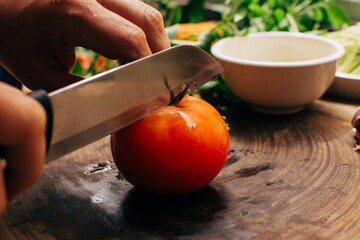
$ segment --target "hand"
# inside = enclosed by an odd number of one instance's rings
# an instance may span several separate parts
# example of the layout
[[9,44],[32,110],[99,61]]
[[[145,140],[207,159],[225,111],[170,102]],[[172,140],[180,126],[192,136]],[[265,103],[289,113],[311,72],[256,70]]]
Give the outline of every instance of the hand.
[[0,160],[0,215],[4,210],[6,204],[12,201],[27,188],[34,183],[39,176],[41,172],[45,157],[45,136],[46,114],[42,106],[35,100],[27,96],[20,91],[4,83],[0,83],[0,117],[1,121],[0,128],[0,145],[5,147],[5,151],[6,165],[3,171],[3,160]]
[[165,49],[170,46],[165,30],[162,17],[158,11],[142,2],[137,0],[24,0],[18,1],[0,0],[0,65],[2,65],[19,80],[32,90],[40,88],[51,91],[79,80],[82,78],[69,73],[75,61],[74,46],[81,46],[92,50],[111,59],[118,59],[120,63],[126,63]]

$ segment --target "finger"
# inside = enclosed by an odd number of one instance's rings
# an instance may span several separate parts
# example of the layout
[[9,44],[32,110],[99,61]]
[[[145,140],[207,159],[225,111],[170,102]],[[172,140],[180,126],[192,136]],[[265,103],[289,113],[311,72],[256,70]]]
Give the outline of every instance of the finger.
[[75,75],[68,72],[63,69],[48,65],[42,62],[47,60],[39,59],[34,60],[36,61],[26,61],[26,59],[22,59],[17,62],[15,69],[11,63],[9,66],[4,64],[2,65],[13,75],[27,87],[32,90],[43,89],[50,92],[73,83],[83,79],[81,76]]
[[152,53],[146,39],[146,36],[143,30],[134,24],[102,6],[97,1],[91,2],[89,1],[87,5],[83,5],[72,12],[72,14],[68,21],[67,30],[65,37],[65,41],[71,46],[77,46],[79,45],[93,50],[111,59],[118,59],[123,63],[132,61],[146,56]]
[[8,201],[12,201],[27,188],[34,183],[41,173],[45,158],[45,134],[46,118],[45,111],[39,103],[21,92],[3,83],[0,83],[0,117],[1,121],[0,128],[0,145],[5,146],[5,156],[7,163],[6,167],[4,171],[7,196]]
[[7,202],[7,198],[5,182],[3,174],[3,169],[1,159],[0,161],[0,216],[5,209],[6,204]]
[[49,92],[68,85],[83,79],[82,77],[69,73],[74,64],[76,58],[75,56],[74,47],[62,46],[60,44],[53,50],[48,46],[44,46],[44,49],[35,53],[29,48],[22,51],[22,58],[14,54],[9,54],[8,57],[0,64],[4,67],[14,76],[27,87],[32,90],[43,89],[47,90]]
[[138,0],[125,1],[113,0],[98,0],[99,3],[108,9],[120,15],[135,24],[139,27],[145,32],[147,39],[149,45],[153,53],[163,50],[170,47],[170,42],[166,33],[163,18],[160,12],[156,9]]
[[[83,77],[69,73],[69,72],[61,70],[48,67],[46,65],[42,65],[36,62],[33,68],[37,71],[29,71],[26,76],[24,76],[25,81],[23,82],[30,90],[43,89],[47,91],[47,92],[51,92],[55,90],[71,84],[75,82],[79,81],[83,79]],[[18,74],[26,74],[24,71]],[[31,80],[36,79],[36,82]],[[26,81],[29,79],[31,81]]]

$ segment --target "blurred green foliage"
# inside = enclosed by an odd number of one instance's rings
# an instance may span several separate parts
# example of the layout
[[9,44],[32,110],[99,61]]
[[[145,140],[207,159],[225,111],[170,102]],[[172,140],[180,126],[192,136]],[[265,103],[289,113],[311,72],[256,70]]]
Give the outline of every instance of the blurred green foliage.
[[[238,35],[242,36],[252,32],[271,31],[296,31],[300,32],[331,31],[338,30],[350,24],[347,14],[334,0],[224,0],[224,2],[218,4],[217,12],[219,16],[218,22],[214,28],[197,36],[198,41],[194,41],[174,40],[180,23],[184,23],[188,22],[195,23],[206,21],[205,15],[207,0],[190,0],[181,6],[176,0],[142,0],[146,3],[159,10],[163,17],[167,32],[172,45],[191,44],[200,47],[209,53],[212,44],[216,41],[225,37]],[[111,68],[117,66],[117,63],[105,58],[94,52],[81,48],[76,48],[77,56],[83,54],[87,54],[91,57],[90,66],[85,70],[82,63],[79,58],[71,72],[87,77],[100,72]],[[202,97],[206,98],[236,100],[236,99],[228,89],[221,77],[214,79],[198,90]],[[101,58],[103,59],[101,67],[98,66]]]

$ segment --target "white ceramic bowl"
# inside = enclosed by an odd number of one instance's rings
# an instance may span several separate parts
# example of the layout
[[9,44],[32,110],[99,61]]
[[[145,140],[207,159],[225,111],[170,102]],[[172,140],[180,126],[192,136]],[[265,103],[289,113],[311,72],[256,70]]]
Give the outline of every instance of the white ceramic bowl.
[[321,97],[331,85],[334,79],[336,68],[337,60],[343,56],[344,52],[344,48],[336,42],[327,38],[310,34],[286,32],[265,32],[248,34],[246,37],[232,37],[221,39],[212,46],[211,51],[214,56],[222,65],[224,69],[223,78],[230,90],[237,96],[250,104],[255,110],[272,114],[287,114],[299,111],[307,104]]
[[360,75],[350,74],[340,72],[336,72],[335,75],[335,79],[333,83],[327,92],[330,95],[341,98],[351,100],[358,102],[360,101]]

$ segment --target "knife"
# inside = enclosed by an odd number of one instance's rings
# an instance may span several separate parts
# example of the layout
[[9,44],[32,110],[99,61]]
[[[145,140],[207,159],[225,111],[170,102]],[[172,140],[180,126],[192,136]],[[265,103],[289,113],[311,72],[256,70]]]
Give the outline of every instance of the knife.
[[199,48],[191,46],[184,45],[173,47],[168,49],[93,76],[49,93],[43,90],[37,90],[29,95],[39,101],[47,112],[47,128],[46,132],[47,150],[47,161],[53,160],[106,136],[139,120],[161,107],[168,105],[172,94],[178,95],[187,84],[191,92],[222,73],[223,69],[217,61],[207,53]]

